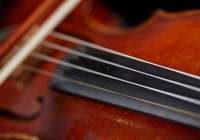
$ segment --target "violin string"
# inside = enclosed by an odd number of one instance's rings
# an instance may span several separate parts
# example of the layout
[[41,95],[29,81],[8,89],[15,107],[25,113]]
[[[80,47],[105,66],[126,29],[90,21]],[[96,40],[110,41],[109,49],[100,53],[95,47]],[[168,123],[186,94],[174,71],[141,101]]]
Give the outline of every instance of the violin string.
[[149,64],[160,67],[161,68],[162,68],[175,72],[191,77],[196,79],[200,80],[200,76],[198,76],[184,72],[177,70],[173,69],[163,66],[149,62],[135,57],[124,54],[113,50],[108,49],[103,47],[86,41],[70,36],[56,31],[52,31],[49,35],[50,36],[71,42],[85,46],[96,49],[100,50],[114,54],[128,58],[138,61]]
[[31,56],[38,59],[50,62],[57,64],[58,64],[68,67],[83,71],[88,72],[93,74],[98,75],[109,78],[123,82],[137,86],[153,91],[170,96],[175,98],[189,102],[195,104],[200,105],[200,101],[195,99],[179,95],[165,91],[157,89],[143,85],[135,83],[122,79],[112,76],[105,74],[92,70],[76,65],[60,60],[52,57],[50,57],[46,55],[35,52],[32,52],[30,56]]
[[168,79],[157,76],[150,74],[137,70],[124,66],[123,66],[119,64],[114,63],[103,59],[92,56],[85,53],[80,52],[66,47],[64,47],[60,45],[53,43],[52,43],[48,41],[44,41],[40,44],[43,46],[53,49],[61,51],[79,56],[100,62],[107,64],[108,64],[118,67],[132,71],[142,74],[152,77],[168,82],[184,87],[195,91],[200,92],[200,88],[189,85],[182,83],[178,82]]
[[70,78],[59,75],[48,71],[36,68],[28,65],[22,64],[19,68],[27,71],[32,72],[43,75],[50,77],[52,77],[63,80],[67,81],[81,85],[83,85],[89,87],[94,88],[105,91],[122,96],[129,98],[130,98],[143,102],[153,105],[170,110],[176,112],[183,114],[200,119],[200,114],[198,113],[193,112],[177,108],[165,105],[150,101],[139,98],[132,96],[126,95],[122,93],[117,92],[103,88],[86,83]]

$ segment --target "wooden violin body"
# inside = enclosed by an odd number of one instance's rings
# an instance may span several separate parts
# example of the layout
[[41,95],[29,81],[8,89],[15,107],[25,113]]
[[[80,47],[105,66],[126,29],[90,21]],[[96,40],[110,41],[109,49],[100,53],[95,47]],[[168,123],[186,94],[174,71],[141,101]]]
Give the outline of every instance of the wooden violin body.
[[[192,139],[200,139],[200,131],[197,129],[170,122],[149,116],[136,112],[130,112],[120,108],[85,98],[68,94],[63,94],[58,91],[53,90],[49,88],[49,83],[50,77],[35,73],[22,89],[16,88],[16,84],[10,79],[6,80],[0,87],[0,139],[6,135],[13,136],[24,134],[31,136],[36,136],[42,140],[78,140],[82,139],[87,140],[129,140],[136,139],[141,140],[148,139],[175,140]],[[56,30],[66,34],[69,34],[116,51],[167,67],[186,72],[196,75],[200,75],[200,49],[199,45],[200,41],[199,37],[200,31],[200,10],[186,12],[172,13],[166,13],[160,10],[156,12],[143,24],[128,30],[110,27],[97,22],[93,19],[87,17],[79,13],[84,13],[84,1],[58,26]],[[42,62],[38,68],[53,72],[57,64],[52,63]],[[73,47],[74,44],[51,37],[46,39],[68,47]],[[55,51],[51,56],[55,58],[61,59],[65,53]]]

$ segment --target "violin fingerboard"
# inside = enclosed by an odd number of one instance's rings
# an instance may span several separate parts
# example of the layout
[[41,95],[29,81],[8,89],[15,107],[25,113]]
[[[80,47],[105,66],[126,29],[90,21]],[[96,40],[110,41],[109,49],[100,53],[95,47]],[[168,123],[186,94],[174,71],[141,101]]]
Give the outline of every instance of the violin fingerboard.
[[198,90],[200,87],[200,80],[191,76],[155,65],[153,64],[119,55],[106,51],[79,45],[72,49],[77,53],[67,53],[56,67],[54,74],[64,77],[62,78],[51,77],[50,86],[53,89],[61,91],[67,94],[68,93],[88,98],[120,107],[133,111],[139,112],[170,121],[198,128],[200,128],[200,114],[199,105],[200,95]]

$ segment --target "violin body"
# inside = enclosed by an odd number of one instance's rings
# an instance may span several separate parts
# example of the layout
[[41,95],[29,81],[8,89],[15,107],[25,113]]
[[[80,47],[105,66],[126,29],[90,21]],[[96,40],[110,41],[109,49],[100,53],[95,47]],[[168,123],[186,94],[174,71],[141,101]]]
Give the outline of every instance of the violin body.
[[[140,140],[146,139],[179,140],[200,139],[200,132],[198,129],[167,121],[134,111],[125,110],[121,108],[86,98],[70,94],[64,94],[49,88],[49,82],[51,77],[39,74],[33,74],[30,79],[23,88],[16,87],[16,83],[11,79],[6,80],[0,87],[0,140],[6,134],[13,136],[17,134],[25,134],[31,136],[36,136],[42,140],[78,140],[82,139],[93,140],[108,140],[113,139],[120,140],[124,139],[129,140],[135,139]],[[157,64],[196,75],[200,75],[200,49],[199,45],[200,41],[199,37],[200,31],[200,10],[174,13],[167,13],[161,10],[156,11],[149,19],[140,25],[129,29],[121,29],[100,23],[87,14],[83,9],[84,1],[64,20],[60,23],[56,30],[65,34],[69,34],[82,39],[119,52]],[[42,62],[39,66],[40,69],[46,70],[52,72],[55,70],[57,64],[45,62]],[[73,43],[68,42],[51,37],[47,37],[47,39],[67,47],[74,47]],[[50,56],[60,59],[64,56],[64,52],[55,51]],[[100,21],[108,22],[100,16]]]

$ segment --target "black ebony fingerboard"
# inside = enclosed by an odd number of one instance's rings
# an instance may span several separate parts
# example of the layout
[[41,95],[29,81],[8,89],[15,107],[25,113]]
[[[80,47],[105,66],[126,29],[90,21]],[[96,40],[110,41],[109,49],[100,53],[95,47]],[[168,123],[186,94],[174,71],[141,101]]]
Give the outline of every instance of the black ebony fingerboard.
[[[60,79],[52,77],[50,84],[50,88],[57,90],[85,97],[107,103],[131,110],[147,114],[190,126],[200,128],[200,81],[198,77],[194,77],[172,70],[168,69],[135,59],[119,55],[106,51],[78,45],[72,49],[84,55],[78,55],[70,53],[66,54],[61,61],[64,63],[58,65],[54,73],[67,78],[65,79]],[[73,64],[71,66],[67,64]]]

